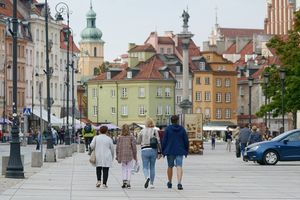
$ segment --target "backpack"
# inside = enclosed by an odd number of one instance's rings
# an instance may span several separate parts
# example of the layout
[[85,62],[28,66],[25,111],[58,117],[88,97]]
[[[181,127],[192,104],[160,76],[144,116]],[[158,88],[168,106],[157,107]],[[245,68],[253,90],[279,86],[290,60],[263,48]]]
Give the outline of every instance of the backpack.
[[158,147],[158,141],[156,137],[155,130],[154,131],[153,137],[150,138],[150,147],[153,149],[157,149]]
[[90,125],[86,125],[84,128],[85,133],[89,133],[93,130],[91,130],[91,126]]

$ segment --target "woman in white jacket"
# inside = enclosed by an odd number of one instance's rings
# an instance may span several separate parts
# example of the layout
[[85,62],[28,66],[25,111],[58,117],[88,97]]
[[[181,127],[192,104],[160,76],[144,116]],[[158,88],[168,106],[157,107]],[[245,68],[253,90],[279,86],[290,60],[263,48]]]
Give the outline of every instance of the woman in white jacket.
[[108,136],[106,134],[108,130],[108,126],[101,126],[100,131],[100,135],[94,137],[90,145],[93,150],[95,150],[96,160],[96,168],[97,180],[96,187],[100,187],[101,183],[102,171],[103,173],[103,187],[107,189],[107,181],[109,172],[109,168],[112,167],[112,164],[114,156],[114,147],[112,139]]

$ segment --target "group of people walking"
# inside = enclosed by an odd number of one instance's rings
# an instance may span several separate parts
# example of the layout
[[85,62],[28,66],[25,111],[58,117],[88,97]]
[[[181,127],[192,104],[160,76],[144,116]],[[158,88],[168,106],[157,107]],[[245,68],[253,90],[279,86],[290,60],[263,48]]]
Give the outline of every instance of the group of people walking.
[[175,165],[177,169],[177,190],[183,190],[182,181],[182,176],[183,172],[182,168],[183,162],[183,157],[188,155],[189,143],[187,134],[184,128],[178,124],[179,117],[175,115],[171,117],[171,123],[165,130],[161,141],[158,131],[155,128],[154,120],[150,119],[147,119],[144,129],[139,134],[137,140],[130,131],[128,124],[123,124],[121,135],[117,138],[116,151],[115,153],[112,138],[106,135],[108,130],[106,126],[102,126],[100,129],[100,134],[94,137],[90,145],[91,149],[95,150],[96,160],[96,170],[97,180],[96,187],[102,187],[106,188],[109,174],[109,168],[112,167],[114,158],[121,165],[123,185],[120,187],[130,189],[131,187],[131,175],[133,166],[138,163],[137,150],[137,143],[141,145],[141,156],[143,172],[146,181],[143,184],[144,188],[154,188],[155,178],[155,172],[156,160],[166,156],[168,165],[167,174],[168,179],[166,183],[167,188],[172,188],[173,169]]

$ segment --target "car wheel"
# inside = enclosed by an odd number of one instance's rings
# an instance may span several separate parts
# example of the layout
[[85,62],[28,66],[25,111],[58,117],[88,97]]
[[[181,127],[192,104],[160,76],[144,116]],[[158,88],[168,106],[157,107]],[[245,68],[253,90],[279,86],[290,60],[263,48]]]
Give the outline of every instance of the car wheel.
[[263,159],[265,164],[270,165],[274,165],[278,162],[279,158],[279,157],[276,151],[272,150],[268,150],[270,151],[265,152]]

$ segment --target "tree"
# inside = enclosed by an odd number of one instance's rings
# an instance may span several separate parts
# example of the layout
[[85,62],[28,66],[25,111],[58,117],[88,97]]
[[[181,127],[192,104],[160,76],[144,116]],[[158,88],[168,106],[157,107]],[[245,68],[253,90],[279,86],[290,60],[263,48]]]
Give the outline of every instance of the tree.
[[[270,49],[271,48],[275,49],[276,53],[279,58],[281,63],[281,67],[286,70],[285,86],[284,105],[284,109],[285,113],[291,112],[293,115],[294,128],[296,128],[296,114],[298,110],[300,110],[300,49],[300,11],[295,12],[295,13],[293,30],[289,31],[288,36],[275,36],[271,39],[267,45]],[[279,75],[279,67],[275,65],[270,65],[272,66],[267,67],[264,72],[270,73],[270,81],[268,85],[268,91],[267,96],[272,100],[269,104],[261,107],[259,112],[256,114],[259,116],[263,116],[267,112],[272,112],[274,117],[282,114],[281,101],[282,96],[281,93],[281,87]]]

